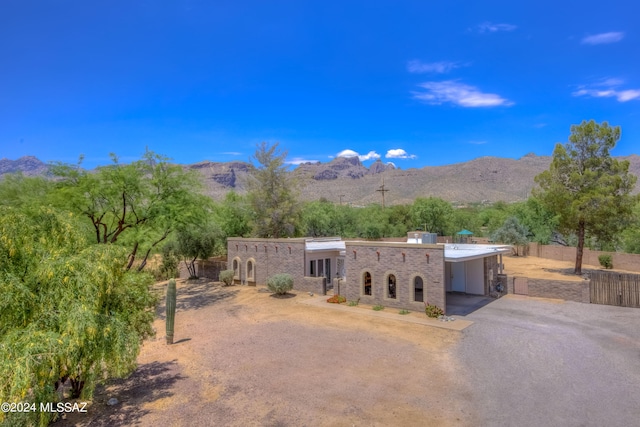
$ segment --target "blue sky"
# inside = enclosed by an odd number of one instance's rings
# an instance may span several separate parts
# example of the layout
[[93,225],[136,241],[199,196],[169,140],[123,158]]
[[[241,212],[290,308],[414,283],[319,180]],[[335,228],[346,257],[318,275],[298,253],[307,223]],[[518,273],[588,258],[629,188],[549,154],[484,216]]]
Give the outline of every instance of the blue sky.
[[640,5],[630,1],[453,1],[445,2],[407,1],[165,1],[139,0],[100,2],[56,0],[2,0],[0,6],[0,156],[12,159],[31,154],[45,161],[75,162],[84,153],[86,167],[107,163],[112,151],[125,161],[139,158],[146,147],[180,162],[248,160],[260,141],[277,142],[289,152],[289,161],[327,161],[340,154],[359,154],[366,164],[377,158],[404,168],[455,163],[483,156],[520,157],[526,154],[551,155],[555,142],[566,142],[572,124],[591,119],[621,126],[623,135],[613,155],[640,153]]

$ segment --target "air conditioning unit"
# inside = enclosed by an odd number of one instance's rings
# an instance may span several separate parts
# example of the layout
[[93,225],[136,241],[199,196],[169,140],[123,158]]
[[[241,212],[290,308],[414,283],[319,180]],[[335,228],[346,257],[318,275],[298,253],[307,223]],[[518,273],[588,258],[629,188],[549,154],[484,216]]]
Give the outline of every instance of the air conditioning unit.
[[423,233],[422,236],[422,244],[436,244],[437,242],[437,234],[435,233]]

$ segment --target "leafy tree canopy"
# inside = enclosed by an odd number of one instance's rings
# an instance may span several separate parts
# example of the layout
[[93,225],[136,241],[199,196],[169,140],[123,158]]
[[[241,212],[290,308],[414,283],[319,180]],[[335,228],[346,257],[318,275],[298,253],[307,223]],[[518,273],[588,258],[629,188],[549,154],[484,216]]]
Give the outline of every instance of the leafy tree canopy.
[[285,163],[287,152],[279,151],[277,143],[270,146],[264,142],[257,146],[253,159],[258,163],[253,170],[247,182],[249,202],[253,212],[253,232],[256,237],[267,238],[274,238],[294,236],[299,217],[299,205],[295,194],[296,188],[295,184],[288,172]]
[[57,183],[57,194],[60,205],[89,219],[97,243],[116,243],[124,245],[130,249],[128,269],[132,266],[139,252],[144,254],[138,269],[144,268],[149,254],[178,227],[199,222],[205,215],[212,201],[198,192],[200,184],[194,174],[186,172],[181,166],[169,164],[167,159],[148,150],[141,160],[128,164],[121,164],[116,156],[111,154],[113,165],[98,168],[95,172],[88,172],[76,167],[58,163],[53,169],[53,173],[61,178]]
[[[96,384],[106,378],[125,376],[134,369],[141,341],[152,334],[153,308],[156,302],[149,289],[152,279],[148,274],[125,271],[126,249],[115,245],[89,245],[85,235],[79,230],[77,216],[67,213],[59,213],[46,206],[28,214],[9,207],[0,207],[0,361],[0,402],[55,402],[58,398],[56,385],[70,379],[75,397],[90,398]],[[42,412],[20,414],[0,414],[0,421],[26,425],[47,425],[53,414]]]
[[578,239],[575,273],[581,274],[582,258],[585,239],[588,235],[603,242],[614,240],[632,218],[632,208],[637,198],[630,195],[637,178],[629,173],[629,162],[615,160],[610,154],[620,137],[620,127],[610,127],[607,122],[599,124],[592,120],[571,126],[571,134],[566,144],[557,144],[554,150],[552,162],[549,169],[534,178],[540,187],[533,193],[548,210],[558,216],[558,223],[560,231],[566,234],[575,233]]
[[426,227],[425,231],[442,235],[450,235],[452,232],[452,222],[454,214],[454,209],[450,203],[442,199],[433,197],[427,198],[417,198],[414,202],[411,209],[411,215],[413,220],[417,227]]

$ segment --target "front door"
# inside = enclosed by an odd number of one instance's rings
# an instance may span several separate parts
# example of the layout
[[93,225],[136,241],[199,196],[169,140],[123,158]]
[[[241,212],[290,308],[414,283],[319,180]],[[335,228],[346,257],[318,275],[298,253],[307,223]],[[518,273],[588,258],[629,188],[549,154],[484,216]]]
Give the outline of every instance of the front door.
[[452,262],[451,265],[451,290],[455,292],[466,292],[466,279],[465,262]]
[[328,289],[332,289],[333,287],[331,272],[331,259],[325,259],[324,262],[325,266],[324,270]]

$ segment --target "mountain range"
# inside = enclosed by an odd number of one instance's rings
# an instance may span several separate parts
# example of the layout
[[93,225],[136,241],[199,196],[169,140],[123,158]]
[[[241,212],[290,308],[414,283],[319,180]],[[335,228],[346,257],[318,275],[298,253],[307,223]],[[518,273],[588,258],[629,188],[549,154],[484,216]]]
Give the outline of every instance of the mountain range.
[[[325,163],[318,162],[300,164],[290,172],[297,181],[301,199],[307,201],[323,198],[333,202],[362,206],[372,203],[381,203],[383,193],[386,205],[411,203],[417,197],[439,197],[458,205],[469,203],[489,203],[499,201],[511,202],[526,199],[535,186],[534,177],[549,167],[551,156],[538,156],[532,153],[519,159],[484,157],[465,162],[442,166],[428,166],[418,169],[400,169],[377,160],[368,167],[364,166],[357,157],[339,157]],[[232,190],[242,194],[245,190],[245,181],[253,166],[246,162],[202,162],[183,166],[188,169],[194,170],[201,176],[207,194],[217,200],[222,199],[227,192]],[[28,176],[47,176],[49,166],[31,155],[16,160],[0,159],[0,176],[7,173],[21,172]],[[630,173],[640,177],[640,156],[634,154],[616,159],[630,161]],[[640,184],[636,184],[635,193],[640,192]]]

